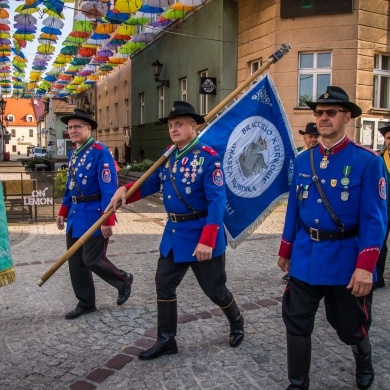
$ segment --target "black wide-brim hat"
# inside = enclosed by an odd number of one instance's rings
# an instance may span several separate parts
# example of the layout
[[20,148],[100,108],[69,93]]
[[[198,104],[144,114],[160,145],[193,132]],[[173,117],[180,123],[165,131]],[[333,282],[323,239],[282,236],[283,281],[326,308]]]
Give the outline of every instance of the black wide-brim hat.
[[361,116],[362,112],[361,108],[354,103],[350,101],[348,95],[342,88],[335,86],[328,86],[326,92],[319,97],[317,101],[313,102],[305,102],[312,110],[315,110],[318,104],[327,104],[338,105],[344,107],[351,112],[351,118],[355,118]]
[[159,120],[164,123],[167,123],[169,119],[181,116],[189,116],[193,118],[196,122],[197,124],[201,124],[205,122],[205,120],[202,115],[196,114],[194,107],[190,104],[186,102],[182,101],[174,101],[173,107],[172,107],[170,112],[167,117],[161,118]]
[[381,133],[384,137],[386,133],[390,132],[390,124],[389,126],[385,126],[381,128],[378,129],[380,133]]
[[319,137],[320,133],[319,134],[318,129],[316,123],[312,122],[308,122],[306,126],[305,131],[301,130],[299,130],[299,133],[302,135],[308,134],[313,135],[318,135]]
[[67,125],[70,120],[75,119],[80,119],[90,124],[93,131],[94,130],[98,127],[98,126],[97,122],[90,117],[86,111],[79,109],[75,109],[73,114],[64,116],[60,120]]

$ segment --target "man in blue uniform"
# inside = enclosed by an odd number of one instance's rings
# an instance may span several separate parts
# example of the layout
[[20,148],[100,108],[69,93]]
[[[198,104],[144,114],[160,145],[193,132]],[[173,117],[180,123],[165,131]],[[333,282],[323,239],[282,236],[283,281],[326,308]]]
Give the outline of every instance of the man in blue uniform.
[[313,110],[321,140],[320,144],[298,155],[295,162],[294,175],[290,191],[284,229],[279,254],[278,266],[285,272],[290,271],[290,278],[284,294],[282,312],[287,331],[287,350],[289,389],[308,389],[311,354],[311,334],[313,330],[315,316],[320,300],[324,299],[327,320],[336,331],[341,341],[351,346],[356,363],[356,381],[359,389],[368,389],[373,382],[374,372],[371,361],[371,349],[368,334],[371,323],[372,286],[375,279],[375,267],[385,235],[387,224],[387,202],[385,173],[383,161],[377,154],[354,143],[347,137],[345,127],[350,120],[361,115],[361,109],[350,101],[345,91],[339,87],[329,86],[316,102],[307,102],[308,106]]
[[168,124],[170,136],[177,147],[165,164],[149,177],[139,190],[126,201],[126,191],[134,182],[119,188],[110,203],[115,210],[119,201],[126,204],[162,190],[164,206],[168,214],[168,219],[160,245],[160,256],[156,273],[157,307],[158,315],[157,340],[154,346],[138,355],[141,360],[150,360],[166,354],[174,354],[178,352],[175,338],[177,326],[177,309],[176,290],[190,266],[202,289],[209,298],[222,309],[230,324],[230,347],[237,347],[244,339],[244,320],[231,292],[226,287],[225,257],[226,241],[222,219],[225,211],[226,201],[224,175],[220,157],[214,150],[203,143],[197,136],[197,124],[204,123],[204,118],[196,113],[194,107],[187,102],[176,101],[168,117],[159,120]]
[[320,135],[317,128],[316,123],[312,122],[308,122],[306,126],[305,130],[299,130],[299,133],[304,136],[303,137],[304,142],[304,146],[297,149],[299,153],[300,153],[318,144]]
[[[97,124],[85,111],[76,109],[73,114],[61,118],[62,122],[66,124],[71,141],[77,145],[68,155],[68,178],[62,204],[56,221],[58,229],[64,229],[65,223],[67,217],[66,240],[68,249],[101,217],[117,187],[117,177],[113,158],[106,146],[93,139],[90,131],[97,128]],[[130,295],[133,276],[117,268],[106,256],[106,252],[109,238],[112,234],[112,226],[116,223],[114,214],[84,243],[85,244],[70,257],[68,262],[71,281],[76,297],[79,301],[75,309],[65,315],[65,319],[75,319],[82,315],[96,311],[95,300],[95,292],[92,272],[114,287],[118,290],[117,305],[125,304]]]
[[[390,204],[388,201],[388,210],[387,214],[388,218],[388,223],[385,237],[383,245],[378,259],[376,268],[377,270],[377,280],[374,284],[373,289],[376,289],[385,287],[384,274],[388,249],[387,242],[389,234],[390,228]],[[390,189],[390,126],[386,126],[379,129],[379,132],[383,135],[384,139],[385,148],[380,154],[384,161],[386,169],[387,185],[388,192],[387,194],[389,197]]]

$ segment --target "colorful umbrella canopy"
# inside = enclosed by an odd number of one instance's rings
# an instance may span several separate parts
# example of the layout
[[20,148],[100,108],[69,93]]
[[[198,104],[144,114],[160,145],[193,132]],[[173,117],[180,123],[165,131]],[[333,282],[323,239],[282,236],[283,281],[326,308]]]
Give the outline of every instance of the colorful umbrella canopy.
[[91,0],[81,2],[80,7],[82,13],[87,16],[87,17],[96,19],[102,16],[106,15],[109,9],[107,4],[99,1]]
[[121,13],[126,13],[130,14],[133,13],[139,9],[142,5],[142,0],[117,0],[115,3],[115,9],[119,11]]
[[64,27],[64,23],[61,19],[50,16],[49,16],[41,23],[46,26],[58,29],[62,29]]

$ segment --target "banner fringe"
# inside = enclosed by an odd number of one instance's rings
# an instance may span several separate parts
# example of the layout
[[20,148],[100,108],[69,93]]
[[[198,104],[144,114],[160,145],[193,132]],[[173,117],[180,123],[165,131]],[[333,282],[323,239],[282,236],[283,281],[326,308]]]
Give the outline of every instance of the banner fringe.
[[251,235],[264,221],[276,208],[286,203],[288,197],[288,193],[284,193],[274,200],[260,216],[243,232],[235,238],[231,237],[225,228],[225,230],[228,237],[228,243],[231,248],[235,249]]
[[0,272],[0,287],[2,287],[8,284],[10,284],[16,281],[16,277],[13,265],[12,267],[9,268]]

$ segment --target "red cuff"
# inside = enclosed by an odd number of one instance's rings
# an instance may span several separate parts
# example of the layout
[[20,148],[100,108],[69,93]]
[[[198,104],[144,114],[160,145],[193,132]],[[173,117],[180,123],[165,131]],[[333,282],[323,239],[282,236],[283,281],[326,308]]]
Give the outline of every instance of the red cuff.
[[[141,199],[142,198],[141,194],[141,190],[139,189],[135,191],[135,193],[130,196],[131,197],[127,199],[126,204],[132,203],[137,201]],[[136,182],[132,182],[128,183],[124,186],[127,190],[131,188]]]
[[199,242],[200,243],[204,245],[206,245],[210,247],[215,248],[217,236],[219,229],[219,225],[217,224],[210,224],[204,226]]
[[380,248],[378,247],[370,247],[372,248],[367,248],[360,252],[358,256],[356,267],[357,268],[363,269],[372,273],[373,273],[380,253]]
[[292,258],[291,257],[292,249],[292,243],[287,241],[282,238],[278,255],[281,257],[288,259]]
[[[103,223],[103,226],[115,226],[115,213],[112,213],[108,219]],[[104,215],[104,212],[101,214]]]
[[67,217],[69,213],[70,208],[62,204],[59,211],[58,215],[60,216]]

